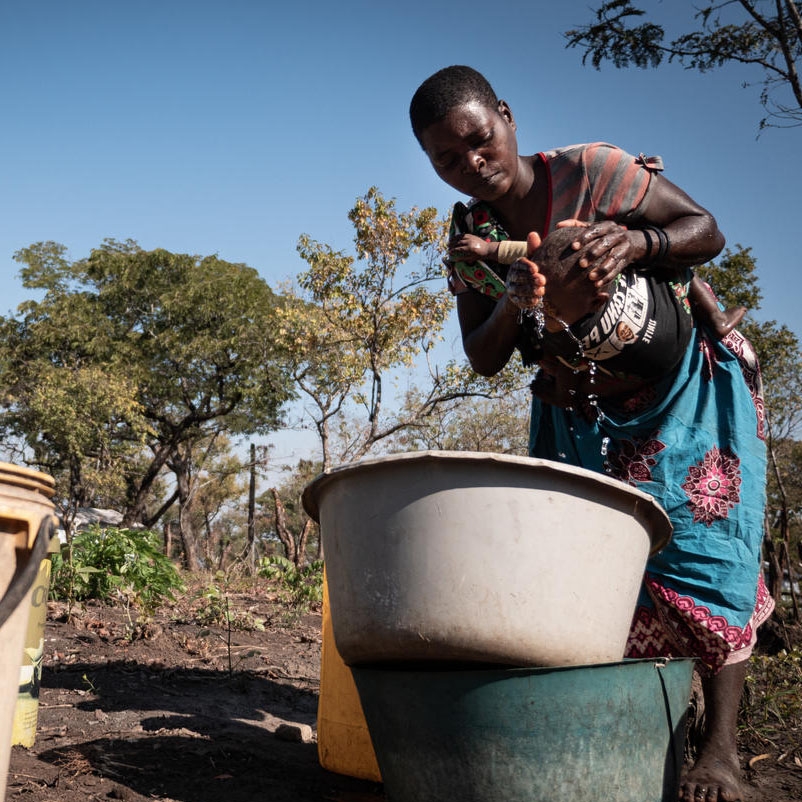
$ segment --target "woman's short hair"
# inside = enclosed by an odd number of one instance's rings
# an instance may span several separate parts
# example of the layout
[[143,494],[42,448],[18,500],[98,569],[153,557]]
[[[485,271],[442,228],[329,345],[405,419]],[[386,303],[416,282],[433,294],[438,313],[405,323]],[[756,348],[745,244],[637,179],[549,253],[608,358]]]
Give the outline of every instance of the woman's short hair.
[[445,118],[451,109],[471,101],[477,101],[489,107],[496,108],[499,102],[496,93],[483,75],[471,67],[460,65],[454,65],[439,70],[423,82],[416,91],[411,101],[409,112],[413,132],[420,143],[423,131],[431,125]]

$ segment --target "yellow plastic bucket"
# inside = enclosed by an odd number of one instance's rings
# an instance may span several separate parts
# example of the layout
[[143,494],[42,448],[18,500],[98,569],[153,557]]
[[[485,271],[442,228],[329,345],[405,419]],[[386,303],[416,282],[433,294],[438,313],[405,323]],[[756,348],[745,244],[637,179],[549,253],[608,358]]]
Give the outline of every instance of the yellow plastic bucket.
[[337,650],[333,634],[330,611],[327,579],[324,571],[323,594],[322,641],[319,702],[317,719],[318,755],[321,766],[330,771],[365,780],[381,782],[381,776],[370,735],[350,667],[346,666]]
[[[31,600],[20,669],[18,697],[13,718],[11,744],[30,748],[34,745],[38,720],[39,698],[42,665],[44,654],[44,640],[51,569],[51,559],[47,555],[40,563],[39,569],[31,591]],[[59,542],[57,537],[52,537],[49,552],[57,551]]]
[[0,799],[4,799],[10,754],[12,725],[18,694],[21,662],[33,591],[42,561],[46,557],[55,526],[52,499],[54,483],[52,477],[40,472],[0,462]]

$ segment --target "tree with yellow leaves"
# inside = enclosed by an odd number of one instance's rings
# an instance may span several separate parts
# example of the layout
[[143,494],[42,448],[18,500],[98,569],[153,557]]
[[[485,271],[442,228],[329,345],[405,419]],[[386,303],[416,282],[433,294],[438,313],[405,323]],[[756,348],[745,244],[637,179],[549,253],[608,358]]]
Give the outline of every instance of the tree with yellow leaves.
[[[426,355],[438,340],[451,306],[439,260],[446,228],[433,207],[397,212],[393,199],[385,199],[375,186],[356,202],[348,216],[354,226],[356,258],[302,235],[297,250],[309,267],[298,276],[299,291],[285,293],[286,303],[279,311],[281,338],[287,349],[296,386],[307,402],[305,413],[313,422],[319,437],[324,469],[336,459],[363,457],[373,445],[409,423],[409,416],[425,414],[425,409],[411,410],[405,420],[385,413],[386,384],[397,369],[410,368],[418,358]],[[348,403],[364,411],[362,423],[336,455],[332,453],[333,422],[344,417]],[[404,269],[411,257],[419,257],[417,270]]]

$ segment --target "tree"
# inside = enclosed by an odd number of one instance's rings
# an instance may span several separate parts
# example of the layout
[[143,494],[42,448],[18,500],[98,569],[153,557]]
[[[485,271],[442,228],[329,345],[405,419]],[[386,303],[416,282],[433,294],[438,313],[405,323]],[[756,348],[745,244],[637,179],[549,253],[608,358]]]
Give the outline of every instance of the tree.
[[802,418],[802,356],[798,339],[785,325],[780,325],[775,321],[759,321],[756,316],[761,306],[762,296],[757,280],[757,265],[750,249],[737,244],[735,252],[727,248],[718,262],[712,262],[697,269],[698,274],[711,285],[716,294],[725,306],[745,305],[750,310],[744,322],[739,328],[752,342],[758,355],[763,377],[765,402],[773,438],[779,439],[795,435]]
[[[312,406],[306,408],[320,439],[323,468],[332,466],[332,422],[343,413],[348,401],[363,410],[365,425],[359,428],[346,451],[351,460],[363,456],[374,444],[390,435],[405,423],[397,420],[388,422],[384,407],[386,383],[396,370],[410,367],[416,358],[427,353],[438,338],[451,306],[437,258],[445,229],[434,208],[398,213],[393,200],[386,200],[375,187],[358,200],[348,216],[354,225],[356,258],[302,235],[297,249],[309,268],[298,276],[301,292],[278,313],[282,321],[279,331],[290,355],[292,373],[300,392]],[[401,269],[413,254],[422,254],[422,269],[402,274]],[[432,280],[439,282],[435,291],[426,287]]]
[[[446,227],[434,208],[401,212],[373,186],[354,206],[348,215],[355,228],[355,257],[302,235],[297,249],[309,267],[297,279],[301,291],[286,289],[287,302],[278,312],[281,322],[278,332],[288,353],[292,376],[305,403],[303,413],[317,431],[323,470],[335,463],[359,459],[380,444],[391,445],[397,434],[410,427],[426,425],[422,422],[440,407],[474,395],[487,395],[493,382],[477,376],[465,366],[451,363],[442,370],[431,363],[431,356],[453,303],[446,287],[440,256],[443,252]],[[402,406],[387,403],[387,389],[393,381],[425,367],[429,376],[425,388],[408,393]],[[405,266],[414,256],[419,261],[415,270]]]
[[304,488],[320,471],[321,465],[314,461],[302,459],[288,477],[277,486],[273,486],[265,493],[260,496],[258,507],[262,512],[257,522],[264,535],[278,540],[284,551],[284,556],[298,568],[302,568],[308,561],[310,544],[317,538],[316,554],[320,555],[319,529],[305,513],[302,506],[301,497]]
[[[215,434],[203,441],[182,446],[168,463],[173,475],[181,479],[177,482],[178,502],[174,520],[181,540],[185,564],[203,565],[222,569],[235,552],[237,556],[246,552],[243,534],[245,530],[242,500],[246,492],[247,467],[240,458],[231,453],[229,438],[222,434]],[[181,467],[177,466],[178,461],[186,461]]]
[[0,401],[0,429],[5,449],[12,459],[23,461],[51,474],[56,481],[54,499],[69,543],[72,537],[74,520],[81,506],[120,507],[125,497],[126,470],[144,445],[147,426],[131,375],[96,357],[105,350],[105,333],[90,298],[80,293],[69,294],[69,266],[64,258],[65,248],[54,243],[42,243],[20,254],[29,263],[22,275],[28,286],[46,290],[46,299],[41,303],[22,303],[19,318],[0,318],[0,384],[4,389]]
[[[521,386],[521,371],[519,366],[511,363],[500,373],[490,378],[479,376],[465,363],[450,362],[443,372],[442,385],[452,388],[452,399],[435,404],[428,403],[431,390],[422,390],[414,385],[407,393],[400,417],[412,419],[409,425],[399,430],[392,439],[391,450],[415,451],[421,449],[453,451],[480,451],[526,456],[529,451],[529,418],[532,396],[528,386]],[[409,412],[420,409],[427,410],[426,414],[413,417]]]
[[[24,453],[25,432],[36,432],[31,441],[32,463],[56,478],[55,498],[67,539],[71,540],[76,515],[82,507],[117,507],[125,492],[123,468],[134,455],[144,440],[145,423],[130,382],[124,377],[107,375],[95,366],[76,366],[72,371],[58,370],[52,366],[30,363],[28,367],[30,381],[11,382],[5,398],[9,407],[3,421],[7,448],[13,451],[15,442],[20,453]],[[114,436],[115,430],[123,426],[130,430],[131,440],[122,440]],[[5,379],[11,379],[10,372],[5,372]]]
[[[565,32],[569,47],[584,47],[583,64],[589,60],[597,70],[603,61],[611,61],[618,69],[632,65],[643,68],[657,67],[666,59],[703,72],[732,63],[743,64],[762,72],[761,102],[766,113],[760,124],[761,129],[768,126],[793,126],[802,124],[802,85],[797,67],[802,51],[802,4],[789,0],[706,0],[694,15],[695,28],[666,43],[664,26],[654,22],[632,23],[646,14],[629,0],[608,0],[595,11],[596,23]],[[664,8],[674,18],[676,3]]]
[[[186,504],[194,449],[220,431],[232,435],[265,434],[278,426],[282,406],[292,393],[280,353],[271,337],[278,300],[254,269],[210,256],[204,258],[162,250],[144,251],[135,242],[107,240],[86,259],[68,262],[62,245],[41,242],[16,254],[25,287],[44,291],[44,299],[21,305],[21,318],[3,321],[3,330],[12,336],[2,347],[1,374],[7,391],[0,427],[17,432],[35,454],[43,450],[37,420],[25,420],[21,410],[43,373],[66,376],[86,367],[101,372],[113,388],[128,387],[138,418],[117,413],[109,419],[104,434],[121,449],[138,446],[138,461],[120,460],[113,467],[121,473],[126,488],[123,527],[137,522],[151,527],[173,503]],[[165,471],[173,473],[173,493],[162,503],[152,495]],[[65,471],[60,442],[48,443],[45,463]],[[198,566],[197,554],[188,554],[191,569]]]

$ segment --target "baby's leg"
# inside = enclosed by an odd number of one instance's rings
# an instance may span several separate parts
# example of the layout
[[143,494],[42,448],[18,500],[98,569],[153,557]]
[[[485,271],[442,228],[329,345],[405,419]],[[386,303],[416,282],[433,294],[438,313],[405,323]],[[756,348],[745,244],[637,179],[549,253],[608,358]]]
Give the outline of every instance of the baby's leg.
[[747,311],[747,307],[741,306],[733,307],[723,311],[719,309],[715,298],[703,281],[694,275],[689,286],[689,298],[694,318],[703,323],[710,329],[717,339],[722,339],[740,324]]

